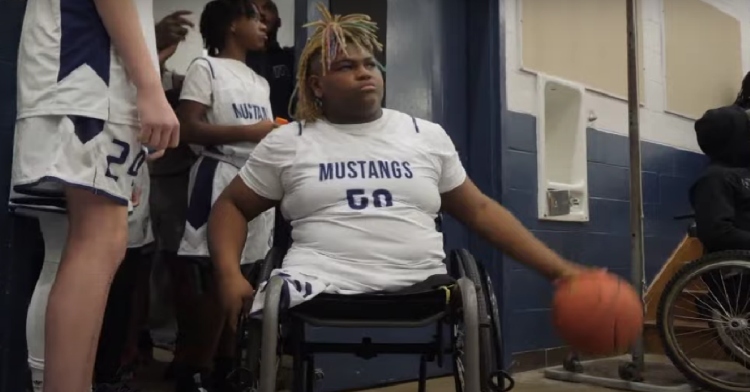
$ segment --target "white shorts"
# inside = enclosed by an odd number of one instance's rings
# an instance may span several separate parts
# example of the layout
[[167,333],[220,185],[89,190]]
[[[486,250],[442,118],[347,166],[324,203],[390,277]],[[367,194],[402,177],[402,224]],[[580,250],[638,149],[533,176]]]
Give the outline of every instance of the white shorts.
[[131,201],[134,208],[128,218],[128,248],[139,248],[145,246],[154,242],[154,238],[150,214],[150,182],[148,165],[143,164],[134,182]]
[[[191,170],[188,196],[189,200],[184,233],[178,254],[182,256],[203,257],[209,257],[207,239],[207,223],[211,208],[223,190],[235,177],[240,170],[233,165],[213,158],[201,156]],[[248,234],[243,254],[242,264],[252,263],[264,258],[271,247],[275,215],[274,209],[269,209],[248,223]]]
[[62,196],[64,185],[89,189],[94,193],[106,196],[123,205],[130,205],[133,183],[145,158],[144,152],[138,139],[138,126],[108,123],[101,120],[77,116],[40,116],[20,119],[16,121],[12,182],[15,192],[40,196]]

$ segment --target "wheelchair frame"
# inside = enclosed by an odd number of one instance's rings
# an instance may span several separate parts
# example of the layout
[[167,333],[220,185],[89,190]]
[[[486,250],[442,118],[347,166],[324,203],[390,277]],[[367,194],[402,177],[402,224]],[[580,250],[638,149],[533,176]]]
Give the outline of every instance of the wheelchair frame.
[[[420,354],[418,391],[425,392],[427,363],[436,361],[441,368],[444,363],[443,356],[449,352],[453,358],[456,390],[463,392],[509,391],[514,385],[512,378],[499,368],[502,361],[502,351],[499,315],[489,276],[467,250],[451,251],[447,260],[449,275],[456,280],[449,296],[441,289],[405,294],[321,295],[282,314],[280,307],[285,280],[278,276],[270,277],[273,270],[280,267],[286,252],[285,248],[273,247],[250,279],[256,288],[266,281],[266,294],[262,320],[251,318],[246,313],[242,315],[238,329],[240,335],[241,367],[250,377],[241,382],[241,391],[275,392],[279,358],[282,353],[291,354],[293,361],[292,392],[313,392],[316,377],[314,355],[321,353],[349,353],[368,360],[380,354]],[[436,334],[430,342],[406,344],[400,343],[374,343],[368,336],[358,343],[310,342],[305,339],[305,326],[345,328],[421,328],[432,324],[436,325]],[[334,309],[357,309],[360,314],[376,313],[406,303],[409,310],[427,305],[431,311],[412,317],[369,318],[365,316],[351,316],[355,312],[338,311]],[[444,324],[450,325],[450,349],[444,347]],[[458,335],[462,326],[464,334],[463,351],[458,347]]]
[[[723,383],[714,378],[709,374],[697,368],[678,346],[677,338],[671,331],[672,327],[669,319],[672,313],[671,309],[679,300],[680,295],[693,278],[712,273],[712,269],[729,266],[750,269],[750,251],[726,251],[707,253],[704,248],[704,254],[700,257],[681,266],[665,286],[657,304],[657,329],[666,355],[679,371],[694,384],[707,390],[729,392],[750,391],[750,385],[728,384]],[[715,329],[714,333],[718,338],[716,342],[730,359],[746,367],[749,366],[737,357],[728,344],[722,338],[722,331],[709,321],[709,326]],[[689,237],[697,238],[697,228],[694,214],[673,217],[677,220],[692,220],[686,232]],[[716,296],[705,301],[696,297],[695,304],[699,312],[709,312],[705,307],[714,301],[720,301]],[[707,291],[719,290],[709,286]],[[722,288],[727,291],[727,287],[722,283]],[[702,316],[710,320],[710,315]]]

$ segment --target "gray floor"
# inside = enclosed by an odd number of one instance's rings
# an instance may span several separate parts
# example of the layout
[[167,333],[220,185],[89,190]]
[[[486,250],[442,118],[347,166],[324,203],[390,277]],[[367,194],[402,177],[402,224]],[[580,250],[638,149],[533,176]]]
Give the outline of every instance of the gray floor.
[[[541,370],[515,374],[516,386],[512,391],[517,392],[595,392],[612,391],[608,389],[599,388],[573,383],[558,382],[545,379]],[[160,380],[166,362],[170,356],[168,352],[161,350],[156,350],[156,361],[153,366],[142,373],[140,385],[144,392],[172,392],[171,385]],[[454,392],[453,378],[430,379],[427,389],[430,392]],[[389,387],[370,390],[370,392],[416,392],[416,384],[410,383]]]

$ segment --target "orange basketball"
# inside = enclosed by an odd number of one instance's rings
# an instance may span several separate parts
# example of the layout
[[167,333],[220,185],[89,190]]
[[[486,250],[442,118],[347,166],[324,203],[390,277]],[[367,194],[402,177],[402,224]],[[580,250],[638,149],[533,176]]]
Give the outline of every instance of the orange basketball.
[[585,354],[600,355],[620,354],[626,352],[642,333],[644,316],[642,301],[632,286],[617,276],[602,270],[585,273],[560,283],[555,292],[553,300],[553,322],[561,338],[577,351]]

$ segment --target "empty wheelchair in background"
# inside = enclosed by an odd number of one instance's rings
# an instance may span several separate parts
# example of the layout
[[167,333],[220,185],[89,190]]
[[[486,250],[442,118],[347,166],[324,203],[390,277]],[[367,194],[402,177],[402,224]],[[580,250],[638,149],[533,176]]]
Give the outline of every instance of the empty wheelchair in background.
[[[510,376],[499,368],[502,361],[502,345],[498,308],[490,278],[482,266],[467,250],[452,251],[446,261],[449,275],[440,277],[425,289],[408,288],[401,292],[352,295],[321,294],[309,301],[291,309],[280,309],[285,282],[279,275],[269,279],[272,270],[280,267],[287,249],[274,246],[249,279],[257,287],[267,281],[263,319],[250,318],[246,313],[240,319],[239,331],[240,367],[232,378],[239,390],[269,392],[276,391],[277,373],[280,369],[282,355],[292,356],[292,392],[312,392],[317,378],[321,377],[315,367],[315,354],[322,353],[352,354],[369,360],[380,354],[415,354],[420,356],[418,371],[418,391],[425,392],[427,363],[435,362],[442,367],[447,356],[452,363],[457,392],[508,392],[515,386]],[[312,342],[305,339],[305,329],[307,325],[319,327],[350,328],[421,328],[434,324],[436,331],[431,341],[424,343],[374,343],[370,337],[363,337],[360,343]],[[450,343],[445,344],[447,334]]]
[[[662,292],[657,311],[657,327],[666,354],[678,370],[693,383],[707,391],[718,392],[750,392],[750,251],[725,251],[706,254],[679,267]],[[688,236],[697,241],[697,226],[693,221],[688,228]],[[693,219],[693,215],[675,217],[680,220]]]

